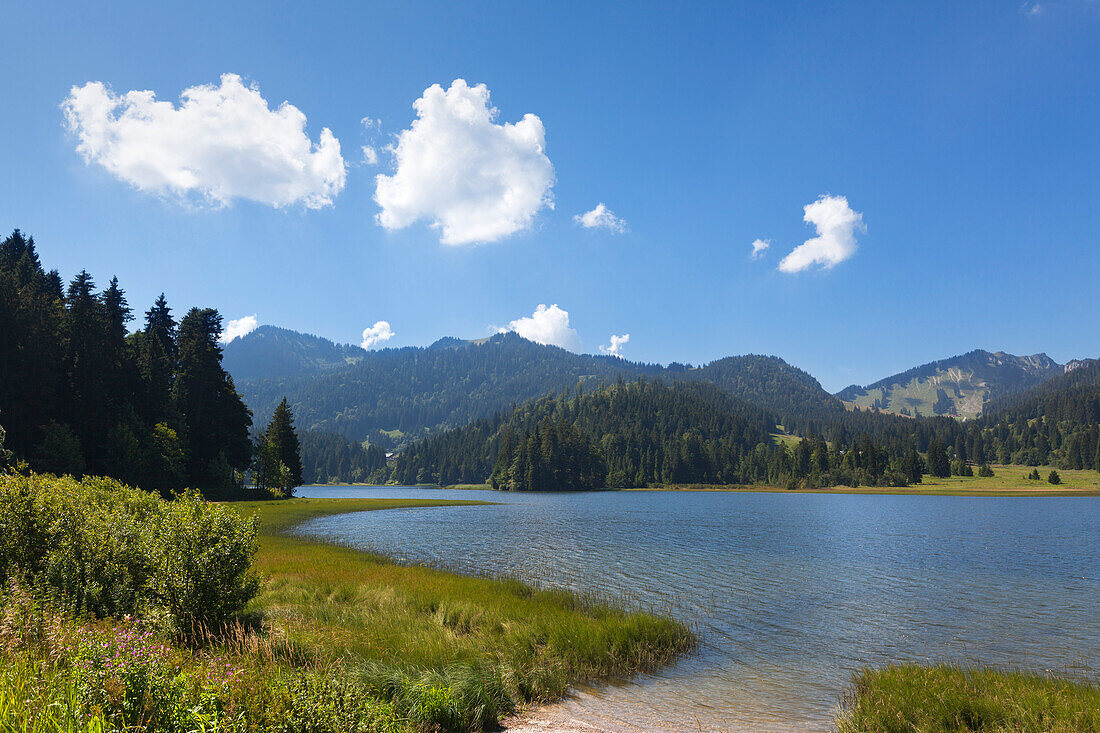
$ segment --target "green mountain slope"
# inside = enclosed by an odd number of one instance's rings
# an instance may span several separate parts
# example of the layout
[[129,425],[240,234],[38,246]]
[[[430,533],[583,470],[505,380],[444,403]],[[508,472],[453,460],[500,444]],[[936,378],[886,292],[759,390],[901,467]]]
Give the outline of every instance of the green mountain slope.
[[338,344],[323,338],[265,324],[248,334],[229,343],[223,350],[223,364],[238,382],[266,378],[276,378],[337,368],[361,362],[368,353],[357,346]]
[[[225,349],[225,360],[242,395],[262,422],[284,395],[290,400],[299,428],[335,432],[360,441],[386,431],[398,446],[441,428],[457,427],[539,397],[570,391],[580,384],[594,385],[644,376],[669,380],[713,383],[731,395],[767,409],[783,420],[798,415],[843,414],[843,405],[808,374],[775,357],[752,355],[726,358],[697,369],[677,364],[665,366],[632,362],[614,357],[576,354],[554,346],[538,345],[511,332],[472,342],[447,337],[426,348],[411,347],[367,352],[304,335],[296,343],[293,331],[266,328],[232,342]],[[353,362],[345,350],[357,350],[362,357]]]
[[904,415],[917,416],[941,415],[962,418],[973,418],[981,414],[990,400],[1024,391],[1064,372],[1064,367],[1043,353],[1027,356],[1017,356],[1005,353],[976,350],[966,354],[922,365],[863,387],[851,385],[836,395],[840,399],[864,409],[871,408]]
[[431,482],[445,484],[487,481],[502,447],[516,444],[550,425],[565,424],[582,432],[606,459],[609,485],[617,487],[643,486],[662,482],[695,483],[727,483],[739,480],[740,458],[759,445],[770,445],[775,419],[763,409],[736,399],[713,385],[702,383],[668,383],[643,379],[635,382],[617,382],[579,395],[541,398],[517,407],[508,413],[436,434],[402,452],[394,467],[392,479],[399,483]]

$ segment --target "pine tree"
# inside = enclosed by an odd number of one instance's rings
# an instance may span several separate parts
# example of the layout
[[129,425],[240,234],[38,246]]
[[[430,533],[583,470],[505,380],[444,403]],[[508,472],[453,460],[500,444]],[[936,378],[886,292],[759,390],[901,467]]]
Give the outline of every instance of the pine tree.
[[251,413],[237,394],[231,378],[221,365],[222,352],[217,340],[221,332],[222,319],[216,310],[192,308],[180,322],[177,343],[179,367],[174,386],[174,408],[180,416],[184,430],[183,440],[186,454],[186,479],[192,485],[224,492],[233,488],[226,484],[233,470],[243,470],[248,466],[253,449],[247,435],[251,424]]
[[274,447],[276,459],[288,469],[289,473],[287,479],[290,483],[282,486],[287,496],[292,495],[293,488],[303,484],[303,471],[300,453],[300,443],[293,425],[293,415],[284,396],[274,412],[272,418],[266,430],[266,437]]
[[951,466],[944,445],[938,438],[934,438],[929,444],[927,454],[927,465],[929,473],[933,476],[939,478],[948,478],[951,474]]

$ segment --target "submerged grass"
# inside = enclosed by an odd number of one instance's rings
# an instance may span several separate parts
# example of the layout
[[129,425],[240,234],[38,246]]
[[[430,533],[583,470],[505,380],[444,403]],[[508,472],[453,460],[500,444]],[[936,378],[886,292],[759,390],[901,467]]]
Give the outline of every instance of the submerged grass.
[[947,665],[928,667],[916,665],[897,665],[875,670],[866,670],[857,676],[837,722],[838,733],[961,733],[965,731],[981,731],[985,733],[1094,733],[1100,731],[1100,687],[1095,682],[1079,681],[1025,672],[965,668]]
[[537,590],[512,580],[462,576],[430,568],[399,565],[381,556],[286,534],[286,530],[309,518],[336,513],[485,502],[370,499],[298,499],[234,505],[242,514],[258,513],[261,542],[255,565],[267,580],[256,605],[276,633],[321,659],[339,661],[359,671],[371,691],[404,707],[438,705],[453,707],[457,729],[492,726],[499,715],[525,705],[559,698],[571,685],[598,679],[629,677],[661,665],[692,649],[698,641],[689,629],[670,619],[614,608],[563,591]]

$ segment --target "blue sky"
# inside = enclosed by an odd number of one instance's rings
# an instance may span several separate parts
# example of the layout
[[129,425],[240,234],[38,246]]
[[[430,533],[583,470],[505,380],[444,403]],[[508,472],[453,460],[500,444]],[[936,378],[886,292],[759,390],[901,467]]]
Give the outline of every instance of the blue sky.
[[[731,354],[774,353],[811,372],[831,391],[974,348],[1048,354],[1059,360],[1100,355],[1096,314],[1100,311],[1100,1],[1052,0],[1039,3],[592,3],[160,4],[19,3],[1,10],[0,82],[6,111],[0,118],[0,225],[34,234],[45,262],[68,278],[85,267],[103,284],[116,274],[138,311],[163,290],[178,312],[197,304],[354,344],[378,320],[391,324],[387,346],[425,345],[444,335],[477,338],[510,324],[590,353],[629,333],[620,353],[633,360],[703,362]],[[820,251],[837,262],[780,271],[782,258],[817,234],[803,208],[829,195]],[[148,90],[170,106],[125,128],[118,122],[130,90]],[[625,223],[625,233],[574,221],[601,202]],[[183,115],[182,91],[209,84],[207,101]],[[259,100],[259,113],[218,118],[231,103]],[[305,116],[304,129],[277,117],[284,100]],[[465,120],[488,93],[496,118]],[[321,137],[325,127],[339,143],[341,166]],[[540,303],[568,312],[568,332],[551,308],[536,315]],[[756,238],[772,243],[757,260],[750,256]],[[268,152],[286,142],[288,152],[273,162]],[[378,164],[364,161],[364,145],[374,146]],[[239,90],[222,75],[240,75]]]

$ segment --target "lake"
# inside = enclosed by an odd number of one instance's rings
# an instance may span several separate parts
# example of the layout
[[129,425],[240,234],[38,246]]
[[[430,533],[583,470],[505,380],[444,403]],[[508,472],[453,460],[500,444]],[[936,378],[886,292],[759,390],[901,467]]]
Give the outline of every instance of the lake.
[[573,716],[610,730],[827,731],[852,673],[864,666],[906,661],[984,664],[1095,675],[1100,664],[1100,497],[1029,498],[697,492],[620,492],[530,494],[402,488],[304,487],[298,495],[475,499],[502,502],[499,506],[410,509],[322,517],[301,526],[300,533],[333,539],[416,563],[436,565],[461,572],[510,576],[540,586],[562,587],[675,616],[693,626],[704,640],[699,652],[662,671],[631,682],[582,691],[563,704]]

